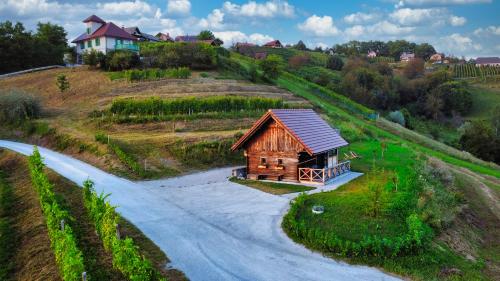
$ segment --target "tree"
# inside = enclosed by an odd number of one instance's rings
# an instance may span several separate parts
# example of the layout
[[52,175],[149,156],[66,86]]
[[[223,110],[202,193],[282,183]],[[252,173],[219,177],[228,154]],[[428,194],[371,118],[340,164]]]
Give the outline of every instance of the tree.
[[70,84],[68,80],[67,79],[66,75],[62,74],[58,74],[56,78],[56,84],[61,93],[62,93],[69,89],[70,88]]
[[37,50],[34,54],[38,65],[63,64],[63,60],[64,54],[67,48],[67,40],[66,38],[67,34],[63,27],[58,25],[52,24],[50,22],[46,23],[37,23],[37,32],[34,37],[35,41],[36,50]]
[[494,132],[496,136],[496,137],[500,137],[500,105],[497,105],[492,111],[492,121],[491,121]]
[[264,59],[260,61],[260,66],[263,71],[265,77],[266,77],[270,79],[274,79],[278,78],[282,70],[283,59],[279,56],[274,54],[270,54],[272,55],[269,55]]
[[288,61],[288,64],[291,68],[298,69],[305,65],[309,63],[310,59],[311,58],[307,55],[294,55],[296,56],[292,56]]
[[422,76],[424,73],[424,62],[421,58],[416,58],[408,62],[403,71],[405,76],[409,79],[413,79],[417,77]]
[[468,126],[467,126],[463,134],[460,139],[460,143],[463,149],[486,161],[495,161],[498,163],[500,159],[500,140],[495,135],[493,128],[487,123],[483,121],[474,121]]
[[301,40],[299,40],[297,44],[293,47],[298,50],[305,51],[307,50],[307,48],[303,41]]
[[426,108],[428,114],[435,120],[437,120],[440,112],[443,107],[443,101],[438,92],[433,91],[428,95],[427,96],[425,104],[425,108]]
[[204,30],[200,32],[198,36],[197,36],[199,40],[214,40],[215,38],[214,34],[209,30]]
[[6,73],[29,68],[36,64],[31,60],[33,48],[33,39],[31,33],[26,31],[22,23],[17,22],[14,26],[10,21],[0,22],[0,73]]
[[416,57],[420,58],[426,61],[429,60],[432,55],[436,53],[436,51],[433,46],[427,43],[423,43],[418,45],[415,47],[415,53]]
[[341,57],[337,55],[332,55],[334,56],[329,56],[327,62],[326,67],[332,70],[337,70],[339,71],[343,69],[344,63]]
[[463,82],[455,81],[450,81],[444,83],[440,85],[434,89],[442,98],[444,103],[442,110],[447,116],[452,116],[453,112],[457,112],[463,115],[468,113],[472,107],[473,103],[472,94],[467,90],[466,86]]

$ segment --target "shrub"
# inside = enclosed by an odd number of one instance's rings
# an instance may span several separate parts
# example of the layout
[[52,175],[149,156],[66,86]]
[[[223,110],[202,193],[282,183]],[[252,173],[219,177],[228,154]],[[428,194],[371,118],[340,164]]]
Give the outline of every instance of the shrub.
[[165,280],[156,269],[155,270],[150,261],[146,259],[139,253],[138,248],[134,243],[132,239],[128,237],[124,239],[117,238],[116,229],[119,219],[115,211],[115,207],[111,206],[106,200],[107,196],[103,194],[98,195],[94,189],[92,181],[88,180],[83,183],[83,196],[84,204],[94,225],[99,236],[103,242],[104,248],[112,254],[113,260],[113,266],[121,272],[130,280],[136,281],[149,280]]
[[164,78],[171,78],[186,79],[191,76],[191,70],[186,67],[178,67],[180,68],[165,69],[167,70],[157,69],[150,69],[140,70],[136,69],[130,70],[125,71],[123,76],[129,81],[133,82],[135,81],[150,80],[154,80]]
[[139,56],[134,52],[126,50],[115,50],[106,54],[105,65],[103,68],[114,71],[130,69],[139,65],[140,63]]
[[5,92],[0,92],[0,119],[1,123],[6,124],[18,125],[28,120],[31,120],[39,117],[41,112],[41,106],[39,100],[35,97],[29,93],[19,90],[10,90]]
[[260,67],[262,70],[264,74],[264,76],[268,78],[273,80],[278,78],[282,71],[282,68],[283,60],[280,56],[272,54],[270,55],[269,55],[264,59],[260,61]]
[[332,70],[336,70],[339,71],[343,69],[344,63],[342,59],[342,58],[337,55],[329,56],[329,57],[327,61],[326,67]]
[[143,55],[145,64],[150,67],[157,67],[162,69],[176,67],[188,67],[192,69],[210,69],[215,67],[217,62],[217,52],[215,47],[205,43],[169,43],[161,42],[153,43],[149,42],[141,44],[141,57]]
[[400,111],[394,111],[389,113],[388,118],[391,121],[400,124],[401,126],[405,126],[405,119],[403,113]]
[[62,93],[69,89],[70,87],[69,81],[67,80],[66,75],[62,74],[58,74],[56,80],[56,85],[60,91]]
[[49,236],[59,270],[63,280],[72,280],[76,281],[81,280],[81,274],[85,271],[82,252],[78,248],[76,239],[70,226],[66,223],[62,229],[61,225],[61,221],[69,222],[70,218],[68,214],[59,204],[53,191],[53,187],[48,178],[43,171],[44,165],[40,153],[35,146],[33,153],[29,158],[29,166],[32,182],[38,194],[41,207],[46,220]]
[[15,200],[12,186],[6,181],[6,176],[1,169],[0,172],[0,263],[2,266],[0,269],[0,280],[9,280],[9,277],[15,267],[14,258],[14,254],[16,250],[16,243],[18,239],[16,237],[16,232],[14,228],[12,217],[15,213],[14,204]]
[[83,62],[90,67],[96,67],[102,59],[104,55],[103,53],[98,51],[94,49],[90,49],[92,50],[86,50],[83,54]]

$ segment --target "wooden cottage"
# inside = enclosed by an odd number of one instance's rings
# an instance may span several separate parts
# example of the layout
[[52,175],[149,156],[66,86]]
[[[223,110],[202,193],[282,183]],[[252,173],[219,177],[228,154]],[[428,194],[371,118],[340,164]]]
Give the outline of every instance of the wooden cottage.
[[349,144],[340,136],[338,131],[327,124],[320,116],[310,109],[271,109],[256,122],[232,147],[233,151],[243,148],[246,159],[246,174],[248,179],[264,179],[282,181],[317,183],[323,183],[350,170],[350,162],[338,163],[338,149]]

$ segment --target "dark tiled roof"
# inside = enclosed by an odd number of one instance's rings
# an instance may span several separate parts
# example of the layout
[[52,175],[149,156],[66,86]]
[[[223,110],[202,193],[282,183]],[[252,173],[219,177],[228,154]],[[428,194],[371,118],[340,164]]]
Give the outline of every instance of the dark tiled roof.
[[198,37],[196,36],[191,36],[188,35],[184,36],[177,36],[175,39],[175,41],[180,42],[196,42],[198,41]]
[[91,22],[95,22],[105,24],[105,21],[100,18],[99,17],[95,15],[92,15],[90,16],[84,20],[83,21],[84,23]]
[[305,147],[307,152],[312,155],[325,152],[329,150],[348,145],[347,141],[342,138],[337,130],[333,129],[330,125],[311,109],[273,109],[268,111],[265,115],[254,124],[252,128],[233,145],[232,149],[235,150],[240,148],[245,142],[249,140],[256,131],[270,118],[272,118],[282,125]]
[[82,41],[95,38],[104,36],[109,37],[132,40],[137,40],[136,38],[128,33],[123,29],[117,26],[113,23],[111,22],[107,22],[109,23],[104,24],[93,33],[89,35],[85,33],[81,35],[74,40],[73,39],[72,43],[76,43]]
[[280,41],[278,40],[275,40],[271,41],[263,45],[266,46],[271,47],[276,46],[280,46],[282,45]]
[[476,60],[476,64],[496,64],[500,63],[500,58],[498,57],[478,57]]

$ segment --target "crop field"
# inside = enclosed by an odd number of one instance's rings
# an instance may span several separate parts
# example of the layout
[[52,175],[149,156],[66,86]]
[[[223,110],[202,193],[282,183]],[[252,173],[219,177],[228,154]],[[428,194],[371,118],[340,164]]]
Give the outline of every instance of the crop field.
[[496,77],[500,75],[500,67],[490,66],[486,66],[478,67],[473,64],[458,64],[453,66],[453,76],[456,78],[478,78]]

